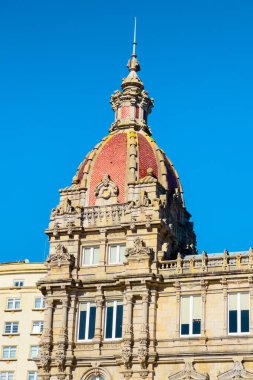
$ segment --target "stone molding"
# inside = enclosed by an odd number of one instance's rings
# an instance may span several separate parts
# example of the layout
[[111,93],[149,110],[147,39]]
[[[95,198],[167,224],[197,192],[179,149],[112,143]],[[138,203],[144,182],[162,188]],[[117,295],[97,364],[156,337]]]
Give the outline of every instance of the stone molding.
[[168,380],[208,380],[209,378],[208,374],[203,374],[199,373],[196,371],[195,370],[192,363],[190,362],[186,362],[183,370],[172,375],[168,376]]
[[244,369],[243,364],[239,361],[235,361],[232,369],[227,371],[223,373],[218,375],[218,380],[228,380],[235,379],[233,380],[248,379],[253,379],[253,373],[248,371]]

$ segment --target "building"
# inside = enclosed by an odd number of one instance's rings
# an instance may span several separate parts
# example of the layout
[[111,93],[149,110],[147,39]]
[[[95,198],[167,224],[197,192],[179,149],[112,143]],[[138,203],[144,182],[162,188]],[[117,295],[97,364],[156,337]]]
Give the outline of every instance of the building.
[[[8,362],[2,359],[1,364],[5,372],[17,371],[15,380],[36,379],[36,375],[28,376],[28,371],[35,371],[35,363],[28,361],[31,346],[37,346],[42,325],[33,324],[43,320],[43,311],[33,310],[38,294],[34,287],[35,281],[45,301],[44,329],[41,338],[39,355],[36,359],[40,380],[114,380],[118,379],[177,380],[185,379],[204,380],[253,379],[253,286],[253,251],[208,255],[204,252],[199,256],[196,251],[196,239],[190,214],[185,207],[180,180],[172,163],[154,141],[147,120],[154,105],[137,73],[140,69],[134,45],[133,54],[128,63],[129,73],[122,83],[122,91],[115,91],[110,100],[116,117],[110,128],[109,134],[88,153],[75,174],[71,186],[61,190],[59,205],[52,210],[49,226],[46,232],[50,241],[50,251],[46,263],[47,273],[41,263],[34,267],[30,284],[26,278],[29,264],[15,264],[17,272],[9,271],[4,299],[1,305],[5,321],[2,330],[15,331],[17,327],[12,323],[25,318],[26,327],[22,336],[27,338],[20,352],[20,361],[12,362],[12,346],[20,346],[21,336],[4,337],[3,346],[8,346]],[[22,313],[4,311],[7,306],[20,308],[20,301],[12,301],[22,296]],[[15,279],[17,287],[10,288]],[[3,375],[2,380],[13,379]]]
[[44,314],[44,299],[35,284],[46,274],[46,268],[44,264],[40,263],[30,263],[27,261],[21,262],[4,263],[0,264],[0,347],[1,351],[0,356],[0,380],[20,380],[22,379],[37,380],[37,367],[34,359],[38,356],[40,339],[43,328]]

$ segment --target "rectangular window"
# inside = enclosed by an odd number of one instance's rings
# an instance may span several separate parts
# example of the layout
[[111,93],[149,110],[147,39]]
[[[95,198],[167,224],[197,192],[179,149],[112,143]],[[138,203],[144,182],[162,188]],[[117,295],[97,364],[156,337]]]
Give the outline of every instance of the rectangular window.
[[83,266],[87,266],[100,264],[99,263],[99,255],[100,251],[99,247],[84,247],[83,250]]
[[120,244],[118,245],[110,245],[109,248],[108,263],[111,264],[122,264],[124,261],[125,255],[125,251],[126,245],[124,244]]
[[105,339],[119,339],[122,337],[122,333],[123,311],[123,303],[119,301],[109,301],[111,302],[107,302],[106,307],[105,329]]
[[228,317],[228,325],[229,323],[228,330],[229,334],[236,334],[249,333],[249,293],[235,293],[229,294]]
[[0,380],[14,380],[14,372],[0,372]]
[[28,374],[28,380],[38,380],[38,375],[37,371],[29,371]]
[[5,322],[5,334],[17,334],[18,332],[18,322]]
[[78,335],[78,339],[79,341],[84,340],[90,340],[94,338],[95,330],[96,311],[96,307],[95,303],[92,303],[88,302],[86,303],[81,303],[79,307],[79,318]]
[[44,325],[43,321],[34,321],[32,327],[32,333],[37,334],[41,334],[43,331],[43,325]]
[[2,358],[5,359],[12,359],[16,358],[16,346],[3,346],[2,354]]
[[16,287],[20,287],[24,286],[24,280],[18,279],[14,279],[13,281],[13,285]]
[[21,305],[21,301],[20,298],[8,298],[7,307],[8,310],[15,310],[20,309]]
[[201,296],[189,296],[187,297],[181,297],[181,328],[180,333],[181,331],[181,336],[190,335],[200,335],[201,333],[201,327],[202,305],[202,301]]
[[34,345],[30,347],[30,358],[33,359],[38,357],[39,351],[39,347],[38,345]]
[[45,307],[45,302],[43,297],[35,297],[34,308],[37,309],[44,309]]

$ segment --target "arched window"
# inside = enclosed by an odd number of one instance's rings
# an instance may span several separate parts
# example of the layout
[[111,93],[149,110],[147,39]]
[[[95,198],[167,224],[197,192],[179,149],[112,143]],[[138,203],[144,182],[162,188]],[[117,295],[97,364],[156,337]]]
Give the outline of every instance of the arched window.
[[98,376],[94,376],[90,377],[90,379],[88,380],[104,380],[104,377],[103,377],[99,375]]

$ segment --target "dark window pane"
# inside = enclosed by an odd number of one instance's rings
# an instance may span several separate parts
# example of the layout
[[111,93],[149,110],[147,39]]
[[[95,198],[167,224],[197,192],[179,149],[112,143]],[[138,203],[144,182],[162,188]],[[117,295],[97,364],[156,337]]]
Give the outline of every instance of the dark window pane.
[[181,335],[189,335],[189,324],[181,324]]
[[235,310],[230,310],[229,313],[229,333],[236,333],[237,331],[237,311]]
[[117,338],[121,338],[122,336],[122,329],[123,313],[123,305],[119,305],[117,306],[116,321],[116,326],[115,337]]
[[94,337],[95,329],[96,310],[96,308],[97,307],[94,306],[90,307],[90,315],[89,326],[88,335],[88,339],[92,339]]
[[249,310],[241,310],[241,332],[249,332]]
[[113,315],[113,306],[107,306],[106,323],[106,332],[105,337],[108,338],[112,338],[112,331]]
[[79,332],[78,339],[81,340],[85,339],[85,335],[86,321],[86,311],[81,311],[80,313],[79,328]]
[[195,320],[193,320],[192,333],[195,334],[201,334],[201,320],[197,319]]

